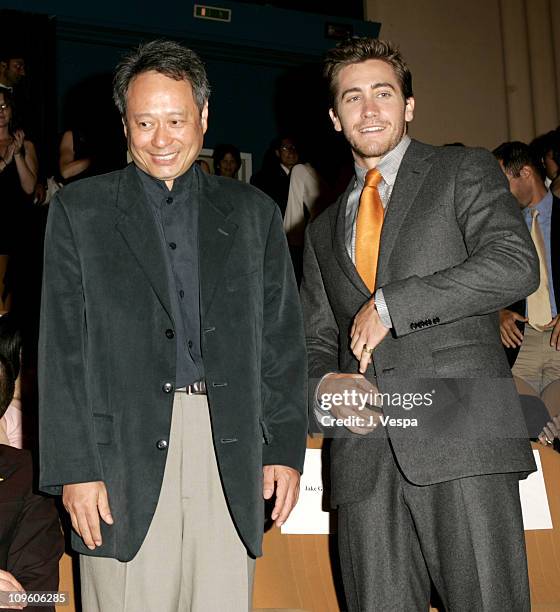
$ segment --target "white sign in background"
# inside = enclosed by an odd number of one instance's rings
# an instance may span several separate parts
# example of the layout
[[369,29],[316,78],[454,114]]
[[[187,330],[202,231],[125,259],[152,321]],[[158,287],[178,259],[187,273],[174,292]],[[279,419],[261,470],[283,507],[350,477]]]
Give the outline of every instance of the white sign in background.
[[[330,534],[330,528],[329,513],[323,510],[323,491],[321,449],[307,449],[305,458],[304,471],[301,480],[299,501],[286,522],[281,528],[281,534]],[[538,470],[530,475],[527,479],[520,481],[520,494],[523,518],[525,530],[549,529],[553,528],[540,458],[538,450],[533,450]]]

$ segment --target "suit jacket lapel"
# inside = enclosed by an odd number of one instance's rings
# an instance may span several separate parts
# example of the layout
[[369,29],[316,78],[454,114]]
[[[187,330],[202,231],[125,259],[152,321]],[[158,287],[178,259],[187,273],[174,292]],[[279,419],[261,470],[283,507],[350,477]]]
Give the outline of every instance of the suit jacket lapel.
[[356,288],[366,297],[370,297],[371,293],[358,273],[355,266],[347,252],[346,243],[346,205],[350,194],[354,187],[355,179],[353,178],[345,191],[339,198],[335,206],[337,210],[335,220],[333,238],[334,252],[340,266],[348,278]]
[[159,231],[143,190],[134,165],[130,164],[122,173],[118,189],[116,205],[121,213],[115,228],[119,231],[145,273],[157,297],[171,319],[172,315],[169,292],[167,269],[165,263],[166,254],[164,253]]
[[388,206],[382,230],[380,246],[380,254],[376,280],[378,285],[382,285],[387,274],[389,261],[394,248],[402,225],[409,211],[413,204],[431,166],[429,158],[432,154],[430,149],[418,142],[413,140],[405,153],[400,166]]
[[201,296],[201,307],[202,313],[206,313],[211,305],[217,285],[224,282],[224,269],[238,226],[227,218],[234,208],[217,184],[211,182],[209,178],[201,172],[197,172],[199,184],[199,261]]

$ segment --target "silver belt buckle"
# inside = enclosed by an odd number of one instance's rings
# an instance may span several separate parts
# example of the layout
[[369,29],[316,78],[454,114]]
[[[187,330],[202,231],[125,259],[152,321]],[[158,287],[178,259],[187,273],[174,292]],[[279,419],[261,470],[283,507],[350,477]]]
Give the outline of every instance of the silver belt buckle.
[[190,395],[204,393],[205,391],[205,381],[203,380],[199,380],[187,386],[187,394]]

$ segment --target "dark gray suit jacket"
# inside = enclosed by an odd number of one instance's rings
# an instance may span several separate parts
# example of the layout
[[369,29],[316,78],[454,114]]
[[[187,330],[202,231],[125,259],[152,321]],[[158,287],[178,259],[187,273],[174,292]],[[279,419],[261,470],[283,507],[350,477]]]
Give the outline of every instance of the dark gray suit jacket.
[[[106,483],[115,524],[111,528],[103,524],[103,545],[91,553],[74,534],[73,547],[82,553],[132,560],[147,532],[158,500],[166,459],[166,450],[159,450],[157,442],[169,439],[176,361],[176,338],[166,330],[174,329],[162,243],[133,165],[123,170],[65,186],[51,205],[47,228],[40,342],[40,487],[47,492],[60,493],[62,484],[102,480]],[[307,426],[305,399],[305,346],[298,294],[277,205],[257,190],[237,181],[208,176],[195,168],[199,189],[199,244],[202,350],[216,453],[227,500],[239,532],[250,553],[260,555],[263,524],[262,465],[281,464],[302,470]]]
[[[474,475],[504,472],[528,472],[535,468],[530,446],[523,433],[524,427],[510,371],[499,338],[497,310],[533,291],[538,283],[538,262],[528,231],[496,161],[484,150],[454,147],[436,148],[413,140],[402,160],[382,230],[377,286],[382,287],[393,323],[392,335],[388,335],[374,353],[375,372],[371,367],[366,376],[376,377],[380,391],[390,393],[406,392],[408,386],[425,391],[435,383],[442,394],[436,410],[420,409],[415,413],[422,425],[418,436],[397,427],[386,427],[399,465],[407,480],[422,485]],[[357,362],[349,349],[349,328],[358,309],[371,297],[346,251],[344,239],[345,208],[349,190],[310,225],[307,234],[301,295],[306,329],[310,380],[314,381],[330,371],[357,372]],[[381,448],[376,437],[355,436],[333,440],[331,460],[333,504],[367,497],[376,482],[375,453]],[[385,407],[385,413],[394,417],[409,416],[399,407]],[[457,403],[448,402],[455,397],[448,379],[460,390]],[[470,384],[457,379],[478,379]]]

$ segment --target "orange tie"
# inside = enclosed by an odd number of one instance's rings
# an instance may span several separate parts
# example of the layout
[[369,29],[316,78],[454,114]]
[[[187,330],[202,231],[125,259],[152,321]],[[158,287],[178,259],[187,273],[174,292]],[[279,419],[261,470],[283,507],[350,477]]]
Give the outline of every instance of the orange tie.
[[370,291],[374,293],[379,251],[381,231],[384,217],[384,210],[377,186],[383,177],[376,168],[368,171],[365,178],[365,184],[361,194],[356,224],[355,258],[357,271]]

